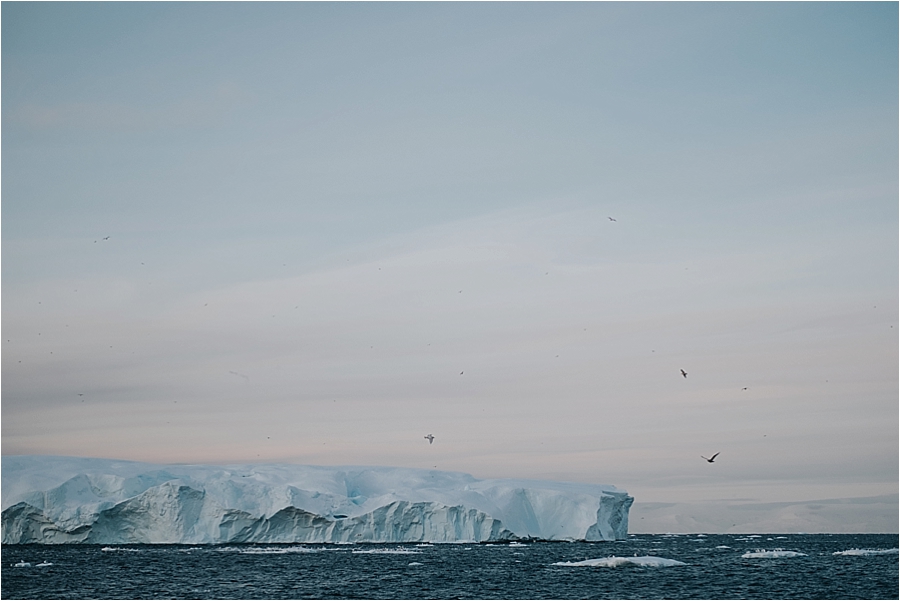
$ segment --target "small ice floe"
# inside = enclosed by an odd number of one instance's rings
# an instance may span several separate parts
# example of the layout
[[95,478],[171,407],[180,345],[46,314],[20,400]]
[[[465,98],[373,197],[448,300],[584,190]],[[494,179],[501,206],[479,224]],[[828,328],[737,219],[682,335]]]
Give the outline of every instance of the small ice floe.
[[776,536],[775,539],[777,540],[782,539],[786,539],[789,537],[781,536]]
[[675,560],[653,556],[618,557],[614,556],[612,557],[594,559],[590,559],[578,562],[557,562],[550,565],[556,566],[577,567],[604,567],[613,568],[623,566],[631,565],[643,567],[666,567],[688,565],[682,562]]
[[726,545],[721,545],[714,547],[717,549],[729,549],[732,548]]
[[401,548],[383,548],[379,549],[361,549],[352,551],[353,554],[420,554],[421,552],[416,550]]
[[106,552],[140,552],[140,549],[127,548],[111,547],[107,547],[109,546],[101,548],[101,551]]
[[509,545],[511,547],[525,547],[528,545],[519,542],[513,541],[514,542],[510,542]]
[[13,563],[13,567],[22,568],[32,567],[30,562],[21,561],[20,559],[20,561],[14,564]]
[[419,543],[421,544],[417,544],[416,547],[433,547],[434,545],[430,543]]
[[301,546],[292,546],[290,547],[252,547],[241,549],[239,549],[239,552],[245,554],[278,554],[301,553],[315,553],[319,551],[318,549],[314,549]]
[[898,554],[898,548],[894,548],[890,549],[852,549],[832,553],[836,556],[866,556],[877,555]]
[[408,566],[422,566],[423,564],[419,562],[412,562],[408,563]]
[[744,553],[741,557],[744,558],[781,558],[804,557],[808,555],[800,552],[778,549],[776,549],[769,551],[762,549],[755,550],[757,551]]
[[42,561],[42,562],[38,564],[37,563],[35,567],[46,567],[54,565],[50,562]]

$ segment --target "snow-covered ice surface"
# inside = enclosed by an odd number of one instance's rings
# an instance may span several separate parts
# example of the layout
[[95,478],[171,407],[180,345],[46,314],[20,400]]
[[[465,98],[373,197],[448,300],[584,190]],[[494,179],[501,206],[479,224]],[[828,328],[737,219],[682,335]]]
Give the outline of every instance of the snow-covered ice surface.
[[612,556],[612,557],[593,559],[575,562],[556,562],[551,565],[558,566],[581,567],[607,567],[611,568],[629,565],[645,567],[659,567],[682,566],[687,564],[676,560],[653,556],[646,556],[622,557]]
[[764,550],[758,550],[754,552],[749,552],[745,553],[740,557],[745,558],[781,558],[804,557],[808,555],[800,552],[779,549],[775,549],[770,551]]
[[524,539],[593,541],[623,539],[627,536],[628,514],[633,498],[614,486],[513,479],[479,480],[465,473],[386,467],[331,467],[288,465],[159,465],[103,459],[39,456],[2,457],[2,543],[97,543],[110,545],[144,543],[244,543],[476,542]]

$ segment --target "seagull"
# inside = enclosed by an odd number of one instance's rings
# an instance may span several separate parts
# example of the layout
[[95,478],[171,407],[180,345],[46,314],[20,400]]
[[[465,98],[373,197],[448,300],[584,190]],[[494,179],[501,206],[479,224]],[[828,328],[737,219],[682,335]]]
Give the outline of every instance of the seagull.
[[228,373],[245,379],[245,380],[249,382],[249,377],[243,374],[233,371],[229,371]]
[[742,390],[748,390],[748,387],[743,387]]
[[464,373],[464,371],[462,371],[461,370],[460,375],[463,375]]
[[609,220],[613,222],[617,221],[617,220],[611,217],[608,217]]
[[684,378],[687,378],[687,372],[685,372],[682,368],[680,371]]
[[110,238],[110,236],[107,236],[102,239],[104,240],[109,240]]
[[711,458],[707,458],[703,456],[700,456],[708,462],[711,463],[713,463],[715,459],[718,455],[719,453],[717,452],[716,454],[712,455],[712,457]]
[[435,437],[431,434],[429,434],[423,437],[429,441],[429,444],[433,444],[433,441]]

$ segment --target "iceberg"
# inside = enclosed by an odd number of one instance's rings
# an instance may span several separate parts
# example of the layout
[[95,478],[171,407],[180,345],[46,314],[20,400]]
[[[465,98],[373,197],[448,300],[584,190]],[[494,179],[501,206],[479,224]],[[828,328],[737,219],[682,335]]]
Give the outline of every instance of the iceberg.
[[382,467],[334,467],[291,465],[162,465],[104,459],[40,456],[11,456],[2,458],[2,544],[106,544],[342,543],[473,542],[532,540],[621,540],[627,537],[629,509],[634,498],[614,486],[533,480],[500,479],[480,480],[463,473],[421,469]]

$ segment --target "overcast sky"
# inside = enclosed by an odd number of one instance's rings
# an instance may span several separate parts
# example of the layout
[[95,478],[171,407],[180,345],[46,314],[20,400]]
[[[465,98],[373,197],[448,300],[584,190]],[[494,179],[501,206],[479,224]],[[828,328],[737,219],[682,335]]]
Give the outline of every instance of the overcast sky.
[[[277,462],[435,467],[486,477],[521,477],[607,483],[626,489],[640,502],[700,502],[733,498],[775,503],[812,499],[897,495],[898,485],[898,8],[896,3],[501,4],[5,3],[2,10],[2,453],[109,457],[159,462]],[[699,457],[721,452],[712,466]]]

